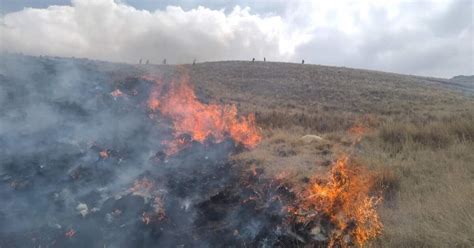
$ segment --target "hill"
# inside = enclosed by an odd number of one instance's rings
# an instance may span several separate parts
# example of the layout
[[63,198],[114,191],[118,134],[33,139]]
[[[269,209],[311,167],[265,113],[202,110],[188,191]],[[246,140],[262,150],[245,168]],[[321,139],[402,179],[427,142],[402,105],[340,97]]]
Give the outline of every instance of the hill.
[[453,77],[449,80],[452,82],[460,84],[468,88],[471,88],[471,90],[474,86],[474,75],[466,76],[462,75],[458,75],[458,76]]
[[[372,244],[381,247],[429,247],[474,246],[474,216],[471,211],[474,207],[473,177],[474,145],[474,97],[471,85],[465,82],[465,78],[440,79],[349,68],[285,63],[231,61],[199,63],[195,65],[135,65],[69,58],[38,57],[4,54],[0,56],[0,118],[12,119],[12,123],[0,123],[0,142],[8,142],[9,129],[15,130],[15,121],[33,113],[34,120],[28,128],[55,122],[36,112],[42,108],[35,107],[32,112],[20,112],[17,107],[28,103],[30,86],[53,98],[54,109],[81,115],[83,104],[92,104],[95,91],[111,91],[118,85],[127,88],[130,78],[150,75],[167,80],[178,74],[186,73],[194,85],[199,99],[204,102],[228,104],[235,104],[241,113],[255,113],[257,125],[261,128],[263,139],[257,148],[232,156],[234,162],[260,168],[270,175],[282,176],[292,183],[306,187],[312,175],[325,174],[340,154],[348,154],[354,162],[368,167],[377,174],[379,187],[384,188],[384,200],[380,210],[384,230],[383,235]],[[32,79],[39,84],[12,84]],[[50,85],[57,82],[62,87],[50,89]],[[114,104],[110,99],[99,106]],[[108,128],[97,122],[105,133]],[[48,86],[42,89],[40,82]],[[45,100],[33,94],[35,99]],[[76,95],[75,90],[84,92]],[[123,131],[127,130],[125,121]]]
[[449,80],[451,80],[451,81],[463,83],[472,83],[470,84],[474,83],[474,75],[467,76],[463,75],[457,75],[459,76],[455,76]]
[[[238,156],[237,160],[264,167],[268,173],[279,175],[283,173],[296,182],[305,182],[310,175],[321,173],[342,153],[351,154],[361,163],[367,165],[382,175],[381,183],[386,190],[385,201],[382,210],[382,218],[385,228],[383,237],[373,245],[382,247],[459,246],[474,246],[473,234],[474,217],[469,209],[474,208],[472,181],[474,157],[470,151],[474,150],[474,98],[472,85],[441,79],[329,66],[258,62],[209,62],[186,67],[201,97],[209,101],[238,104],[240,111],[256,113],[258,125],[264,129],[265,138],[261,145],[252,151]],[[353,127],[363,126],[366,134],[354,150],[350,134]],[[323,137],[322,141],[306,143],[300,138],[308,134]]]

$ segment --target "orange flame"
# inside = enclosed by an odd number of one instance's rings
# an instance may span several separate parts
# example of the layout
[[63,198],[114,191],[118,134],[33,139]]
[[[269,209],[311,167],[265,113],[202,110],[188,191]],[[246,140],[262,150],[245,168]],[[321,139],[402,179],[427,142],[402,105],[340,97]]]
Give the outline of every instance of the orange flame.
[[116,89],[110,93],[114,98],[115,98],[119,97],[123,95],[123,92],[119,89],[118,88]]
[[142,215],[142,220],[145,225],[148,225],[151,221],[152,217],[150,216],[151,215],[145,212],[143,212]]
[[360,137],[364,135],[367,131],[367,127],[365,127],[361,125],[356,125],[352,126],[349,130],[349,133],[358,137]]
[[71,229],[68,230],[65,234],[66,237],[71,238],[76,234],[76,231],[75,230],[71,228]]
[[366,133],[368,130],[368,128],[360,124],[357,124],[353,126],[348,130],[348,133],[352,139],[352,144],[354,145],[358,143],[362,140],[362,138]]
[[[329,235],[329,247],[339,246],[343,247],[347,246],[352,242],[360,246],[364,244],[369,240],[381,234],[382,228],[383,227],[375,207],[381,202],[382,198],[378,196],[371,196],[371,189],[373,185],[373,177],[368,171],[361,167],[347,167],[348,157],[343,157],[338,160],[331,170],[326,180],[320,178],[316,178],[309,187],[301,194],[302,200],[300,208],[305,212],[316,211],[326,216],[335,228]],[[311,217],[307,218],[303,217],[301,221],[311,221]],[[347,240],[347,235],[351,239]]]
[[154,181],[146,178],[141,178],[143,179],[136,180],[133,185],[129,190],[133,195],[142,196],[145,200],[152,199],[151,205],[153,208],[153,212],[143,212],[142,217],[142,221],[147,225],[154,220],[163,220],[166,216],[165,209],[162,196],[155,185]]
[[375,116],[368,114],[366,114],[356,119],[354,124],[350,129],[349,127],[348,132],[349,136],[353,139],[353,144],[359,143],[364,135],[372,129],[370,128],[377,126],[379,122],[377,118]]
[[108,158],[109,156],[109,154],[107,150],[103,150],[99,152],[100,157],[104,159]]
[[149,97],[148,103],[148,107],[153,111],[159,110],[158,109],[160,105],[160,101],[158,99],[159,95],[159,91],[155,89],[155,90],[152,91]]
[[135,195],[140,196],[145,198],[149,198],[151,197],[155,187],[154,182],[146,178],[141,179],[137,180],[136,180],[130,190],[134,196]]
[[[148,106],[150,110],[154,111],[158,110],[166,117],[170,118],[173,122],[174,134],[176,142],[182,143],[178,138],[185,134],[190,135],[192,140],[203,143],[208,138],[213,137],[216,142],[221,142],[229,135],[234,141],[243,145],[248,148],[253,148],[261,141],[261,136],[255,124],[255,117],[252,113],[246,117],[244,116],[238,117],[237,109],[235,105],[227,105],[209,104],[201,103],[197,98],[193,89],[190,85],[188,76],[184,75],[176,81],[172,81],[165,95],[162,91],[162,85],[158,80],[154,79],[156,85],[148,100]],[[173,144],[167,143],[170,148],[167,154],[172,154],[179,150],[182,144]],[[144,78],[149,80],[149,77]]]

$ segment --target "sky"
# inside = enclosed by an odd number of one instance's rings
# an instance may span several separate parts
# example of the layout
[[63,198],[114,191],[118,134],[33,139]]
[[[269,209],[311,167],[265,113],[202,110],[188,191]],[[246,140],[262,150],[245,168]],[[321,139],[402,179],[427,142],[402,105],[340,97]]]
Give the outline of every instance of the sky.
[[191,63],[195,58],[198,62],[222,60],[261,60],[265,57],[269,61],[300,62],[303,58],[306,63],[360,68],[410,74],[449,78],[456,75],[474,75],[474,0],[449,0],[439,1],[415,0],[319,1],[299,0],[287,1],[215,0],[211,1],[175,0],[0,0],[0,51],[17,52],[26,54],[77,57],[132,63],[138,63],[139,59],[148,60],[152,63],[159,63],[166,58],[169,63]]

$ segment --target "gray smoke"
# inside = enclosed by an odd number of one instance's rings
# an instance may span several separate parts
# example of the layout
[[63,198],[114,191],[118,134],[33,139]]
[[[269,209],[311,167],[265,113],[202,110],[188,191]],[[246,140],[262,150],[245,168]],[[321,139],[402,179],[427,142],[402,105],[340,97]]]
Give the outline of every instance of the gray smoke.
[[[264,178],[250,177],[227,161],[228,156],[239,149],[230,139],[217,144],[210,140],[204,144],[192,142],[190,147],[173,156],[165,156],[163,141],[171,138],[172,130],[170,121],[157,115],[152,119],[145,105],[154,83],[140,78],[145,72],[137,67],[84,60],[2,54],[0,60],[0,175],[0,247],[46,247],[50,246],[71,247],[174,247],[181,245],[188,247],[208,247],[250,244],[262,246],[277,243],[284,214],[282,202],[275,197],[280,186]],[[145,180],[153,182],[152,188],[138,194],[130,190],[136,182]],[[165,79],[172,77],[175,71],[153,71]],[[115,97],[110,93],[119,88],[125,95]],[[160,210],[166,215],[160,216]],[[103,151],[107,156],[100,156]]]

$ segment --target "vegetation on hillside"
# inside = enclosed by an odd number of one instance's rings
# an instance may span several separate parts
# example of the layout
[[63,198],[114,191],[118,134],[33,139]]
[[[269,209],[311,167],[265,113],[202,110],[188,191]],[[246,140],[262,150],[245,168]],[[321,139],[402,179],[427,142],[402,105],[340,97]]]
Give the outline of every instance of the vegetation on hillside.
[[[379,186],[384,189],[384,202],[380,208],[384,231],[382,236],[371,244],[382,247],[469,247],[474,245],[474,215],[472,211],[474,204],[474,97],[465,92],[447,87],[443,84],[437,84],[431,79],[386,73],[324,66],[266,63],[225,62],[199,64],[190,69],[191,76],[203,98],[212,101],[236,103],[243,112],[255,112],[259,126],[263,129],[265,138],[255,150],[236,156],[236,160],[264,167],[267,172],[286,177],[303,187],[309,175],[326,172],[340,153],[349,153],[356,160],[368,166],[379,175]],[[356,145],[348,130],[355,126],[362,126],[366,130],[362,139]],[[323,139],[310,142],[303,141],[301,137],[308,134],[318,135]]]

